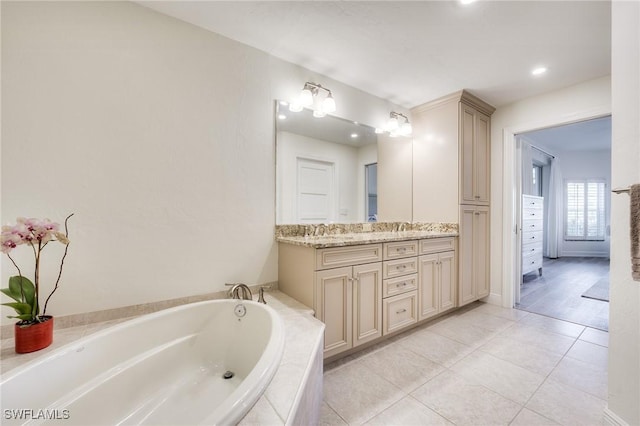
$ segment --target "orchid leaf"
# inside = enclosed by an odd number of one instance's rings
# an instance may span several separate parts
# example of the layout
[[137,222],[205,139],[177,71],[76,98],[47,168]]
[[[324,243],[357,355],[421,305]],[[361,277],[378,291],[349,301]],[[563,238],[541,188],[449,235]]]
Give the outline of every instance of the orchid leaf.
[[33,317],[29,314],[20,314],[22,315],[12,316],[7,316],[7,318],[11,318],[12,319],[14,318],[19,319],[25,321],[29,321],[33,320]]
[[[14,276],[9,278],[9,289],[14,296],[11,297],[19,301],[32,305],[34,304],[35,294],[35,287],[33,283],[27,278],[23,276]],[[16,299],[15,295],[21,299]],[[24,293],[24,299],[21,298]]]
[[4,306],[8,306],[14,309],[17,313],[21,315],[28,314],[29,318],[33,317],[31,316],[32,306],[28,304],[24,303],[16,302],[11,302],[7,303],[3,303],[2,305]]
[[13,294],[9,288],[2,288],[4,289],[0,289],[0,292],[11,298],[17,302],[22,302],[22,299],[20,294],[17,295],[17,296]]

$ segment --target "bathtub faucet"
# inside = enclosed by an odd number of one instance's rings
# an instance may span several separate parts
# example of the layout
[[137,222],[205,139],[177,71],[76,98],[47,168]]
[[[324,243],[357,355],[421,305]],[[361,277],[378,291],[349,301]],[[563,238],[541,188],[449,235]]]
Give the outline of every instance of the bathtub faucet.
[[252,300],[252,295],[251,291],[248,286],[242,283],[234,283],[230,284],[224,284],[228,286],[232,286],[228,293],[230,298],[235,299]]

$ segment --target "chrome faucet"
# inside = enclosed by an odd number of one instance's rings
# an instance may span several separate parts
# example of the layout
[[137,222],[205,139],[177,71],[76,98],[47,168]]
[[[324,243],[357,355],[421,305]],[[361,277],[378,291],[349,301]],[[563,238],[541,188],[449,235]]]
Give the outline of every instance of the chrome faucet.
[[407,229],[411,227],[411,223],[409,222],[402,222],[398,227],[398,231],[407,231]]
[[251,291],[248,286],[242,283],[235,283],[231,284],[224,284],[228,286],[232,286],[228,293],[230,298],[235,299],[252,300],[252,295]]

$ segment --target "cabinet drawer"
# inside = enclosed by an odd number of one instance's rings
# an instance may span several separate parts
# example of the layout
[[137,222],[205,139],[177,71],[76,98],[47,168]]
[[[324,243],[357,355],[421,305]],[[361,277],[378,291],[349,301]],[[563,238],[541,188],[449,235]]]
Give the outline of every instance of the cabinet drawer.
[[527,244],[536,243],[542,244],[543,240],[543,233],[540,229],[540,231],[536,231],[532,232],[531,231],[523,232],[522,237],[522,242],[523,246]]
[[540,268],[542,268],[542,264],[543,260],[542,255],[533,254],[533,255],[523,256],[522,263],[522,275],[526,274],[530,272],[536,271]]
[[542,220],[543,218],[543,210],[541,209],[527,209],[522,211],[524,212],[522,213],[524,221],[532,219],[538,219]]
[[434,238],[432,239],[424,239],[419,241],[419,254],[421,255],[454,250],[455,246],[454,242],[454,238]]
[[378,262],[382,260],[382,244],[368,244],[366,245],[322,249],[316,250],[316,269],[319,270],[359,264]]
[[417,291],[407,293],[385,299],[383,300],[383,335],[385,335],[401,329],[417,322]]
[[417,274],[414,274],[406,276],[383,280],[383,298],[393,296],[411,291],[417,290],[418,277]]
[[414,256],[417,256],[418,250],[418,241],[404,241],[384,243],[383,246],[383,260],[390,260]]
[[523,257],[535,255],[542,256],[543,247],[542,246],[542,240],[532,243],[523,244],[522,249],[522,255]]
[[542,210],[544,202],[544,198],[540,197],[534,197],[523,195],[522,198],[522,211],[531,210]]
[[383,262],[383,279],[387,279],[417,273],[418,271],[418,267],[417,256],[412,258],[400,259],[396,260],[388,261]]
[[540,219],[527,219],[523,220],[522,232],[524,233],[529,232],[542,231],[543,229],[543,222],[542,218],[538,218]]

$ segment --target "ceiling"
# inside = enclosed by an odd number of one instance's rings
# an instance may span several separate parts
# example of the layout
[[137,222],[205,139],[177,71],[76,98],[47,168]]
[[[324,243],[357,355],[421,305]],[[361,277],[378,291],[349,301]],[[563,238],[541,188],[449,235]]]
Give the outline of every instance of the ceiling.
[[567,152],[603,150],[611,150],[611,116],[600,118],[549,128],[528,132],[521,135],[528,141],[551,154],[555,154],[561,151]]
[[[137,1],[142,5],[220,34],[407,108],[413,107],[464,88],[497,107],[525,98],[610,74],[611,10],[609,1],[478,1],[466,6],[457,1],[320,1]],[[546,74],[534,78],[529,72],[538,65],[549,67]]]

